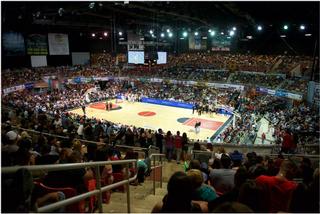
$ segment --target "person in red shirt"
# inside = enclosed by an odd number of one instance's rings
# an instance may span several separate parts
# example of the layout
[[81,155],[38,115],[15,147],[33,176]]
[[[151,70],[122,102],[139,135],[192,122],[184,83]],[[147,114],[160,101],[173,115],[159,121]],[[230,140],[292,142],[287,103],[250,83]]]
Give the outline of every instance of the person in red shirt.
[[181,132],[177,131],[177,134],[174,139],[174,143],[176,152],[176,158],[177,164],[180,164],[180,159],[182,151],[182,139],[180,135],[180,133]]
[[262,139],[262,143],[263,145],[266,139],[266,136],[264,132],[263,132],[261,137]]
[[293,153],[296,147],[296,144],[294,144],[293,134],[292,136],[288,130],[287,129],[283,135],[282,150],[285,153]]
[[264,195],[266,196],[266,204],[268,208],[268,212],[274,213],[279,212],[289,212],[289,206],[291,198],[293,191],[297,188],[297,183],[292,180],[297,171],[297,167],[295,163],[291,160],[284,160],[281,165],[278,174],[275,176],[268,176],[262,175],[255,179],[258,186],[262,187]]

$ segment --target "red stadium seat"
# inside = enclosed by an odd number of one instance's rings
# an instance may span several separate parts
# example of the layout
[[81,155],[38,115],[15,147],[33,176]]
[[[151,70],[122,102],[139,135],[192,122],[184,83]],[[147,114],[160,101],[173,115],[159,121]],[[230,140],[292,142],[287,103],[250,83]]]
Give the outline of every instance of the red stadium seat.
[[[120,173],[113,173],[114,180],[113,183],[114,183],[124,180],[124,176],[122,172]],[[124,186],[121,186],[115,189],[116,190],[123,192],[124,192]]]
[[[77,193],[76,189],[68,187],[64,188],[52,188],[47,186],[40,182],[34,182],[35,186],[35,188],[38,188],[43,194],[47,194],[53,192],[59,192],[57,191],[63,192],[66,198],[70,198],[76,196],[77,194]],[[65,212],[78,213],[84,213],[85,209],[85,201],[81,201],[81,202],[76,203],[66,206],[65,211]]]
[[[95,190],[96,188],[96,180],[94,179],[90,179],[92,180],[88,180],[86,183],[86,186],[89,192],[90,191]],[[90,213],[94,212],[95,204],[96,200],[96,196],[91,196],[89,199],[89,212],[92,212]]]

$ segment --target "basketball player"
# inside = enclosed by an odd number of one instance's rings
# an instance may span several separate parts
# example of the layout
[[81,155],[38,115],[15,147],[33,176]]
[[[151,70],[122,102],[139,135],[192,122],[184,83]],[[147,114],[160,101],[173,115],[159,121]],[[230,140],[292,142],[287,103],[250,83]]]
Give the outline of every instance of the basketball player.
[[105,105],[106,111],[108,111],[108,103],[107,99]]
[[84,114],[85,116],[86,114],[86,108],[84,104],[82,104],[82,110]]
[[112,109],[112,102],[110,102],[109,105],[109,111],[113,110]]
[[201,122],[199,121],[198,123],[198,120],[195,124],[195,131],[197,135],[200,131]]

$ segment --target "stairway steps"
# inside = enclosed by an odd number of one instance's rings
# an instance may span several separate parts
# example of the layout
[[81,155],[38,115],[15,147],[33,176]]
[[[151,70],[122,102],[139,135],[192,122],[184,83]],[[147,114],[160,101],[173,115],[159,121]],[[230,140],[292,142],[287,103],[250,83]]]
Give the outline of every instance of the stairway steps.
[[157,188],[156,191],[156,195],[160,195],[163,196],[167,194],[167,189],[165,188]]

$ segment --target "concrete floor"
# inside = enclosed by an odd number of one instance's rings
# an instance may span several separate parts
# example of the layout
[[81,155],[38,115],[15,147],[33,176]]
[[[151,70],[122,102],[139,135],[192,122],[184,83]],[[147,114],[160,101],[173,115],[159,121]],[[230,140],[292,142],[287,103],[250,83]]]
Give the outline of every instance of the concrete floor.
[[[142,185],[134,186],[130,184],[130,196],[131,212],[138,213],[150,213],[155,204],[162,200],[164,196],[167,192],[167,183],[172,174],[177,171],[183,171],[183,164],[177,164],[173,161],[169,163],[167,162],[164,163],[163,172],[163,185],[160,189],[160,182],[156,182],[156,193],[157,194],[153,195],[153,185],[152,176],[148,177]],[[103,213],[127,213],[127,193],[113,192],[111,196],[110,204],[103,204]]]

